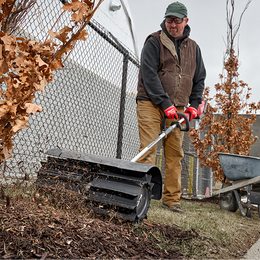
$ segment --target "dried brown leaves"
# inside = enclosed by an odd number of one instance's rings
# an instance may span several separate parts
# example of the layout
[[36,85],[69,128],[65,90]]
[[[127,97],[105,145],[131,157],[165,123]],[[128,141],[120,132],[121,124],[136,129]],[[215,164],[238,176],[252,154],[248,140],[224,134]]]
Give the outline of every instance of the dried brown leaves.
[[[28,127],[27,123],[31,114],[42,111],[41,107],[33,103],[36,91],[40,91],[44,92],[46,84],[53,80],[53,71],[63,67],[62,55],[67,54],[73,49],[77,41],[86,39],[87,33],[84,28],[102,1],[100,0],[94,11],[94,1],[81,0],[72,0],[72,4],[66,4],[63,7],[64,11],[73,11],[71,19],[74,23],[73,27],[78,28],[76,32],[72,34],[72,28],[66,26],[58,32],[49,31],[50,38],[44,42],[38,42],[19,37],[12,36],[9,29],[14,27],[15,22],[18,17],[25,16],[27,11],[36,2],[27,0],[20,1],[8,0],[0,0],[1,9],[0,18],[0,83],[2,87],[0,90],[0,164],[6,159],[10,158],[12,155],[13,142],[12,141],[14,135],[19,131]],[[60,44],[55,43],[55,39],[59,40]]]
[[[222,181],[224,177],[224,174],[219,162],[218,156],[217,152],[231,153],[243,155],[250,155],[249,151],[252,145],[259,137],[254,136],[251,128],[256,119],[257,110],[260,109],[260,102],[257,104],[248,102],[251,88],[249,88],[247,84],[240,80],[238,80],[238,60],[233,51],[231,55],[224,64],[224,68],[226,72],[226,76],[220,74],[220,79],[224,82],[215,85],[216,93],[214,100],[216,105],[213,107],[209,104],[208,104],[206,113],[201,121],[199,130],[192,129],[190,132],[190,136],[193,140],[194,149],[198,152],[198,156],[202,166],[206,166],[214,172],[215,181]],[[210,101],[212,100],[209,96],[209,88],[205,89],[204,98]],[[199,131],[203,130],[207,132],[203,140],[199,135]]]

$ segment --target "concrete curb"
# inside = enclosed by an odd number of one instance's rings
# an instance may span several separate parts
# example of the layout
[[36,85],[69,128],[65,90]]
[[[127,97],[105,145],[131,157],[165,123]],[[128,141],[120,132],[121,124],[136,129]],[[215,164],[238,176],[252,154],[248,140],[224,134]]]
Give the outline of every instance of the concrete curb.
[[260,259],[260,238],[248,251],[242,259]]

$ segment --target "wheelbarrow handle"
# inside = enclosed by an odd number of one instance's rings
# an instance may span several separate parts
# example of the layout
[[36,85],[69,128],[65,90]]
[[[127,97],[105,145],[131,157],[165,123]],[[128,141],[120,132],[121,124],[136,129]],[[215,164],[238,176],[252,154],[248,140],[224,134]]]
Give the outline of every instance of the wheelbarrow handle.
[[[171,123],[171,126],[175,125],[181,130],[179,131],[184,131],[188,132],[190,130],[190,126],[188,117],[183,113],[181,113],[177,112],[178,118],[182,118],[178,121],[174,122]],[[165,115],[162,121],[162,125],[163,131],[166,131],[167,130],[166,125],[166,119],[167,119],[166,115]],[[185,126],[187,127],[183,128],[182,129],[181,123],[183,123],[185,120]]]

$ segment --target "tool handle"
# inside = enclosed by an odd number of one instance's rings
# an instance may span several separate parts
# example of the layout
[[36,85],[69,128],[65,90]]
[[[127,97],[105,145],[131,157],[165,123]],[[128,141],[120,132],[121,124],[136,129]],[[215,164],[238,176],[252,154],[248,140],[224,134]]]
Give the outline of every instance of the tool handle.
[[[174,125],[180,129],[180,131],[184,131],[188,132],[190,129],[189,119],[187,117],[184,113],[181,113],[177,112],[178,118],[182,117],[182,119],[180,119],[180,120],[176,122],[172,122],[171,125],[171,126]],[[167,119],[166,115],[165,115],[162,121],[162,127],[165,132],[167,130],[166,125],[166,119]],[[187,127],[183,128],[182,128],[181,124],[184,120],[185,122],[185,126]]]
[[[166,127],[166,114],[164,117],[162,121],[163,132],[162,130],[162,132],[157,139],[156,139],[146,147],[138,154],[131,160],[131,162],[135,162],[143,155],[152,147],[159,142],[162,138],[167,137],[168,134],[173,131],[174,128],[177,127],[182,131],[189,131],[189,121],[186,115],[181,113],[177,113],[178,117],[183,117],[178,121],[176,122],[172,122],[171,126],[167,128]],[[181,127],[181,123],[185,121],[186,123],[186,128],[184,129]]]

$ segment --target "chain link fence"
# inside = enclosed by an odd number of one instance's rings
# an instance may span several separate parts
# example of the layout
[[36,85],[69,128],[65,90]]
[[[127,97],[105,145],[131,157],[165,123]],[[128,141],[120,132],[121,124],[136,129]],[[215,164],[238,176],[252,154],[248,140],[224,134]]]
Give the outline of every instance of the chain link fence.
[[[129,160],[138,152],[139,144],[137,122],[135,111],[136,102],[135,100],[139,62],[135,56],[124,46],[120,43],[102,26],[92,19],[86,29],[88,33],[86,41],[78,42],[68,58],[64,63],[65,67],[55,72],[55,80],[46,86],[45,93],[38,92],[34,102],[43,107],[44,111],[31,116],[28,129],[20,131],[15,137],[14,142],[13,157],[9,159],[4,167],[2,180],[7,181],[34,177],[40,165],[40,161],[45,159],[44,152],[52,148],[59,148],[109,157],[115,157]],[[20,29],[16,31],[16,35],[39,41],[45,41],[47,34],[62,12],[62,4],[59,0],[49,1],[38,1],[38,2],[23,22]],[[52,30],[57,31],[70,23],[70,17],[64,14]]]
[[[184,154],[184,158],[182,161],[182,194],[187,196],[191,198],[192,197],[209,196],[212,194],[213,178],[212,171],[207,167],[200,167],[200,163],[198,159],[197,154],[193,147],[192,142],[193,140],[189,138],[189,134],[185,132],[183,146]],[[192,120],[191,123],[191,127],[198,128],[199,122],[198,120]],[[204,135],[206,134],[205,131],[200,131],[200,136],[203,140]]]
[[[13,183],[17,181],[22,181],[34,180],[40,167],[40,162],[46,159],[45,152],[52,148],[57,148],[120,159],[130,160],[138,153],[139,143],[136,109],[136,94],[139,66],[139,62],[135,55],[100,24],[92,19],[86,28],[88,35],[85,42],[78,42],[68,58],[64,63],[65,67],[55,72],[55,80],[46,86],[45,93],[38,92],[34,102],[43,107],[44,111],[31,116],[28,129],[20,131],[14,138],[13,156],[3,165],[0,180],[0,184]],[[62,12],[62,3],[58,0],[47,0],[43,1],[37,1],[37,5],[30,12],[17,31],[15,35],[43,42],[51,29],[57,31],[70,23],[70,17],[65,15],[52,27]],[[185,157],[183,161],[182,184],[182,191],[192,196],[205,193],[205,187],[209,187],[209,179],[202,183],[206,171],[198,167],[196,155],[191,146],[191,141],[185,133],[184,147]],[[158,145],[157,164],[164,174],[163,166],[164,162],[161,145]]]

